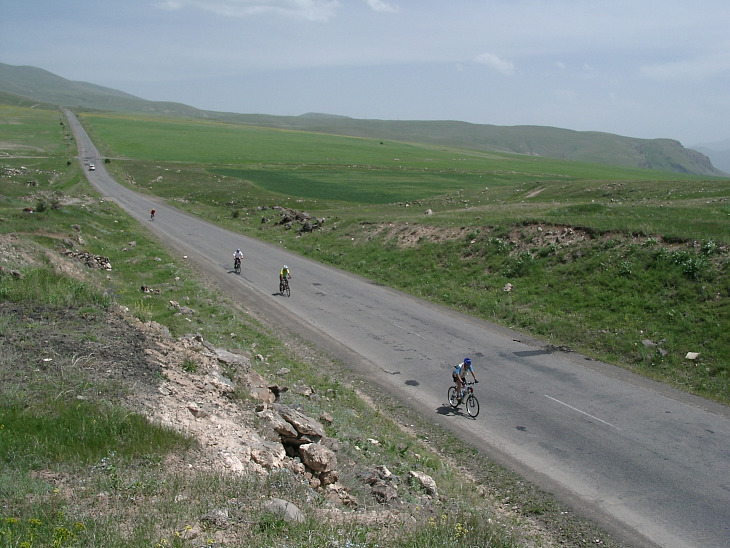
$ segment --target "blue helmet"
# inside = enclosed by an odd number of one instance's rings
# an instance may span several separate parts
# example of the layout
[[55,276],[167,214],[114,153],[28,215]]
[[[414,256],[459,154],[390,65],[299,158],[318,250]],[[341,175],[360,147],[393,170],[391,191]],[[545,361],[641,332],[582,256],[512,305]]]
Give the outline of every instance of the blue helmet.
[[471,361],[469,357],[465,358],[463,363],[468,366],[472,365],[471,364]]

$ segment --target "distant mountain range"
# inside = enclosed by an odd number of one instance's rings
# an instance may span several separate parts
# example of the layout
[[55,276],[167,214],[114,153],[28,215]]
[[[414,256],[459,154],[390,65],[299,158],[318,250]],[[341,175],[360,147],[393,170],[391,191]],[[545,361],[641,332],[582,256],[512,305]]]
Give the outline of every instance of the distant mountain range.
[[724,141],[715,143],[705,143],[692,146],[692,148],[708,156],[715,167],[727,173],[730,173],[730,139]]
[[[116,90],[84,82],[71,81],[39,68],[24,66],[14,66],[0,63],[0,103],[24,106],[40,105],[51,108],[60,106],[81,110],[141,113],[198,119],[213,119],[242,124],[427,144],[477,150],[525,154],[570,160],[636,167],[702,175],[725,176],[707,156],[719,154],[708,146],[700,150],[685,148],[680,142],[670,139],[639,139],[600,132],[578,131],[542,126],[498,126],[452,121],[410,121],[364,120],[325,114],[310,113],[299,116],[283,116],[227,113],[201,110],[181,103],[150,101]],[[718,156],[718,165],[730,173],[730,152]]]

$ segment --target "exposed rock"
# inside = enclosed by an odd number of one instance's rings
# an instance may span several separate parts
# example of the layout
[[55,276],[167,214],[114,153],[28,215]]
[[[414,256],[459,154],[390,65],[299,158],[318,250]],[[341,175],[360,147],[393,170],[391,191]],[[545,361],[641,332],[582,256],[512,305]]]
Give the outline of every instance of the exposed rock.
[[396,487],[391,484],[382,481],[372,486],[372,494],[379,502],[384,503],[388,503],[398,498],[398,492]]
[[283,419],[280,414],[275,412],[270,409],[265,409],[257,414],[258,416],[270,422],[270,423],[275,431],[284,438],[289,439],[296,439],[298,436],[298,432],[290,423]]
[[303,463],[310,469],[316,472],[322,472],[334,470],[337,462],[335,453],[321,444],[313,443],[301,445],[299,451]]
[[385,465],[380,465],[376,467],[377,474],[378,473],[382,479],[387,480],[391,480],[395,477]]
[[268,384],[264,378],[254,370],[250,370],[247,372],[246,381],[247,387],[251,396],[256,400],[270,404],[274,403],[275,399],[275,396],[269,388]]
[[197,418],[206,418],[210,414],[200,408],[198,404],[194,402],[190,402],[186,408]]
[[112,267],[109,258],[102,256],[92,255],[91,253],[84,251],[79,251],[67,250],[63,253],[67,256],[78,260],[90,268],[111,271]]
[[325,218],[318,218],[313,220],[310,214],[304,211],[298,211],[290,208],[276,207],[280,212],[280,218],[277,224],[287,229],[290,229],[294,227],[295,223],[299,225],[298,233],[303,233],[312,232],[320,228],[325,222]]
[[249,358],[243,355],[234,353],[224,349],[216,348],[213,351],[218,361],[226,365],[238,368],[247,371],[251,369],[251,363]]
[[415,479],[426,492],[429,496],[436,497],[438,496],[436,483],[431,476],[421,472],[417,471],[410,471],[409,475],[411,479]]
[[276,403],[280,401],[280,397],[282,393],[288,391],[288,387],[279,387],[279,386],[275,384],[273,385],[269,385],[268,387],[274,396],[274,402]]
[[283,499],[274,498],[263,504],[263,509],[267,511],[275,514],[281,517],[284,521],[294,523],[301,523],[305,521],[304,513],[294,504]]
[[228,525],[229,519],[228,509],[222,508],[224,509],[213,509],[201,517],[201,521],[209,523],[214,525],[220,528],[224,528]]
[[315,420],[287,406],[279,404],[275,404],[274,409],[288,422],[293,425],[299,434],[315,437],[322,439],[325,435],[325,431],[321,424]]
[[335,470],[326,470],[320,474],[319,478],[323,486],[327,486],[336,484],[339,479],[339,473]]
[[211,371],[206,379],[209,383],[222,393],[226,395],[231,395],[235,390],[234,386],[231,380],[226,377],[217,371]]
[[377,470],[370,469],[365,471],[361,473],[359,477],[368,485],[372,486],[377,484],[383,481],[382,477]]
[[283,446],[279,443],[270,442],[260,439],[258,443],[249,444],[251,451],[251,460],[264,467],[269,469],[280,468],[284,459],[286,458],[286,453]]

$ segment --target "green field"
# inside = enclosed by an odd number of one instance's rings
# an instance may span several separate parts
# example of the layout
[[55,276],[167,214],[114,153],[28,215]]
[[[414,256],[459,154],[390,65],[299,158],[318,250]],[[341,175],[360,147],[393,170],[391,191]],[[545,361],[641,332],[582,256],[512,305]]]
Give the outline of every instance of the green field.
[[[730,329],[730,286],[728,272],[730,233],[730,180],[497,153],[205,122],[86,113],[82,120],[111,160],[110,169],[137,189],[170,199],[179,206],[232,229],[285,246],[291,250],[483,318],[530,333],[552,345],[568,347],[713,399],[730,403],[730,346],[725,335]],[[312,233],[280,226],[277,206],[305,211],[321,221]],[[685,360],[687,352],[699,352],[698,360]],[[502,291],[509,282],[514,290]]]
[[[327,501],[285,474],[257,481],[198,470],[193,441],[150,423],[122,406],[130,387],[106,377],[108,364],[86,348],[115,350],[117,365],[131,360],[138,338],[120,339],[107,311],[117,302],[141,320],[162,322],[175,337],[194,329],[211,343],[268,357],[256,367],[267,378],[286,366],[291,386],[308,386],[327,396],[314,401],[290,389],[288,397],[314,416],[325,410],[337,419],[328,432],[341,443],[341,455],[360,469],[385,464],[398,475],[416,467],[432,475],[443,488],[440,499],[423,506],[418,492],[402,484],[408,505],[398,509],[410,525],[324,522],[311,512],[304,524],[292,526],[267,513],[255,512],[231,530],[243,535],[237,545],[331,545],[334,537],[354,545],[404,546],[513,545],[583,546],[588,538],[608,547],[616,544],[546,495],[385,398],[373,409],[348,386],[348,375],[332,365],[327,379],[320,378],[311,358],[292,357],[285,344],[196,279],[195,271],[165,250],[136,222],[92,192],[76,159],[76,147],[62,115],[54,111],[0,106],[1,183],[0,188],[0,467],[0,544],[36,546],[211,546],[207,533],[194,541],[180,536],[212,508],[237,500],[245,509],[258,508],[262,492],[316,508]],[[730,403],[728,382],[730,297],[728,265],[730,181],[516,156],[200,122],[85,114],[83,120],[119,180],[225,226],[417,295],[531,334],[551,345],[571,348],[725,404]],[[60,270],[63,240],[80,236],[87,251],[108,256],[115,268],[109,273]],[[318,228],[308,233],[301,224],[282,225],[275,205],[312,213]],[[186,302],[200,314],[194,321],[170,311],[169,300]],[[197,465],[180,475],[163,466],[171,455]],[[409,437],[388,416],[407,417],[419,437]],[[359,480],[353,471],[342,480],[368,505]],[[476,481],[451,466],[467,457]],[[510,518],[494,513],[493,502],[507,500]],[[140,285],[160,289],[160,295],[140,293]],[[160,370],[149,386],[164,382],[165,371]],[[185,367],[191,377],[198,375],[191,360]],[[361,444],[367,438],[379,439],[381,446]],[[699,352],[697,360],[685,360],[686,352]],[[461,520],[466,511],[482,519]]]
[[[401,548],[416,546],[555,546],[578,548],[587,537],[608,548],[618,547],[611,537],[520,477],[503,468],[357,378],[356,374],[294,337],[281,339],[208,284],[195,267],[165,248],[141,225],[91,189],[76,158],[76,147],[62,115],[54,111],[0,107],[1,176],[0,195],[0,546],[109,548],[229,546],[375,546]],[[306,478],[281,468],[258,474],[232,474],[203,455],[197,439],[149,420],[139,408],[146,395],[166,392],[173,372],[183,372],[194,386],[209,386],[206,358],[189,347],[177,348],[178,337],[197,332],[207,343],[252,357],[259,353],[266,358],[251,363],[263,377],[288,383],[285,402],[315,418],[326,412],[335,420],[325,428],[343,464],[340,482],[359,503],[352,507],[333,503],[327,489],[314,489]],[[397,504],[381,504],[372,495],[361,474],[383,465],[399,478]],[[263,437],[271,428],[253,414],[257,404],[242,387],[220,407],[246,410],[246,426],[257,427]],[[304,523],[289,523],[260,506],[270,496],[296,503],[306,514]],[[111,271],[88,268],[63,252],[69,248],[107,257],[113,266]],[[439,497],[429,497],[422,487],[407,479],[410,469],[428,473],[439,485]],[[205,519],[215,508],[231,508],[230,519],[225,525]],[[245,386],[243,372],[231,366],[222,371],[237,387]],[[171,338],[148,339],[141,323],[170,332]],[[169,304],[172,300],[185,303],[197,313],[185,317]],[[206,400],[214,394],[190,393],[173,381],[175,391]],[[468,456],[468,474],[459,466]],[[182,361],[172,356],[184,351]]]

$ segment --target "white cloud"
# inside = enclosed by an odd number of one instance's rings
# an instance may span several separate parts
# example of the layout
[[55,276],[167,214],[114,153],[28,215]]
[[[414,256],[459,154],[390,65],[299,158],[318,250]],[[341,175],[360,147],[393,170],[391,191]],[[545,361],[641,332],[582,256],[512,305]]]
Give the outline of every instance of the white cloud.
[[368,5],[373,11],[380,12],[388,12],[393,13],[398,11],[397,8],[381,0],[365,0]]
[[164,0],[156,5],[161,8],[171,10],[179,10],[188,7],[196,8],[227,17],[244,17],[253,15],[269,13],[292,17],[302,18],[313,21],[325,21],[334,17],[336,10],[339,6],[338,0]]
[[482,53],[476,57],[475,61],[479,64],[483,64],[504,74],[508,75],[512,75],[515,69],[514,64],[510,61],[503,59],[492,53]]
[[[578,129],[593,129],[643,137],[667,136],[690,143],[727,140],[730,115],[730,39],[727,30],[730,13],[729,0],[701,0],[701,7],[683,0],[614,0],[607,2],[518,0],[514,1],[458,0],[435,2],[412,0],[124,0],[60,2],[1,2],[0,62],[38,66],[65,77],[114,87],[150,99],[178,101],[213,110],[290,114],[317,110],[369,117],[461,119],[476,123],[541,124]],[[43,17],[38,16],[37,4],[44,4]]]

